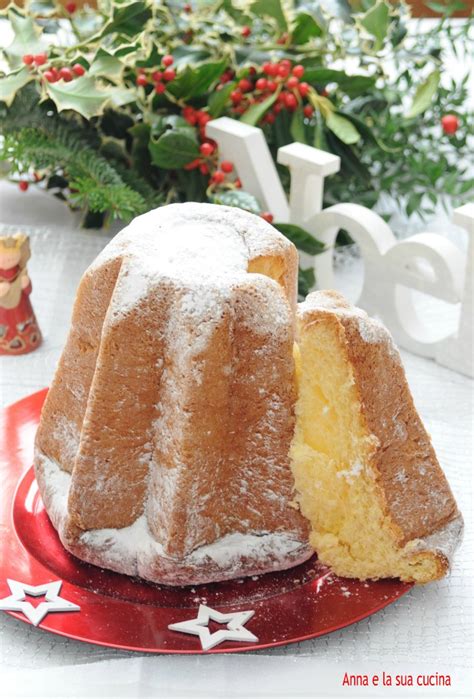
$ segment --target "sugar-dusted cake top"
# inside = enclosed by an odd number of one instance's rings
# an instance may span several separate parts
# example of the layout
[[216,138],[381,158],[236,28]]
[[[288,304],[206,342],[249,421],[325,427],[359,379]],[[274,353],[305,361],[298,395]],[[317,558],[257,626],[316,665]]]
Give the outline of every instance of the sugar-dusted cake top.
[[326,311],[336,315],[342,320],[351,318],[357,321],[358,330],[362,339],[368,343],[383,343],[387,345],[392,353],[398,355],[398,351],[395,346],[391,335],[385,326],[377,319],[369,317],[365,311],[349,303],[342,294],[334,290],[324,290],[310,293],[306,298],[304,302],[299,304],[298,309],[300,317],[304,320],[308,320],[315,311],[322,312]]
[[[167,281],[186,290],[181,301],[183,315],[198,320],[206,317],[209,311],[217,307],[219,301],[228,298],[231,289],[249,279],[249,262],[261,257],[280,255],[288,257],[294,245],[260,217],[234,207],[196,203],[184,203],[161,207],[136,218],[112,240],[89,268],[90,273],[118,257],[122,260],[121,272],[113,298],[114,312],[120,314],[126,312],[148,294],[155,285]],[[252,273],[253,282],[262,297],[261,304],[273,306],[275,323],[281,315],[281,304],[286,302],[281,293],[274,293],[280,286],[266,275]]]
[[155,272],[187,280],[208,278],[215,284],[247,271],[248,260],[259,256],[288,251],[293,244],[260,217],[238,208],[202,203],[173,204],[155,209],[136,218],[111,241],[94,263],[99,265],[109,259],[125,254],[139,257],[148,272]]

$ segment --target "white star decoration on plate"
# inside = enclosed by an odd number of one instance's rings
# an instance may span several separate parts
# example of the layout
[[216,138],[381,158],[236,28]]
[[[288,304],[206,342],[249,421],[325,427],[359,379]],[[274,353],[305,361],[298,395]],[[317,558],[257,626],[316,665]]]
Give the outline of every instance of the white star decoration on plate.
[[[60,580],[38,586],[34,586],[7,579],[8,584],[12,594],[0,600],[0,610],[11,611],[21,611],[35,627],[36,627],[49,612],[59,612],[80,611],[79,606],[60,597],[59,594],[62,584]],[[41,603],[35,607],[25,599],[27,595],[38,597],[44,595],[46,601]]]
[[[205,605],[200,604],[197,617],[191,620],[170,624],[168,628],[175,631],[191,634],[199,636],[203,650],[208,650],[225,641],[257,642],[258,638],[243,626],[254,614],[254,610],[223,614]],[[208,624],[210,620],[221,623],[227,623],[227,630],[219,630],[213,633],[209,631]]]

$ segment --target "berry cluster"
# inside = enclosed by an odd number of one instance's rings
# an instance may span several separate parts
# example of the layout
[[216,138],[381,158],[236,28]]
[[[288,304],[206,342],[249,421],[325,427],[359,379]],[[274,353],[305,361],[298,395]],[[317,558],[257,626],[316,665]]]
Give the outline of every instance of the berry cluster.
[[166,89],[166,83],[173,81],[176,76],[176,71],[171,67],[174,61],[173,57],[170,55],[165,55],[162,59],[160,69],[156,69],[147,73],[146,68],[139,68],[136,80],[136,84],[143,87],[153,84],[155,92],[158,94],[162,94]]
[[46,53],[42,53],[36,55],[26,54],[22,57],[23,63],[33,69],[45,66],[43,67],[47,68],[43,71],[42,75],[45,80],[50,83],[54,83],[60,80],[64,80],[66,82],[71,82],[74,78],[83,76],[85,74],[86,70],[82,64],[76,63],[70,67],[66,66],[59,68],[48,64],[48,57]]
[[[268,62],[262,65],[262,75],[258,76],[256,69],[251,68],[247,77],[240,79],[235,90],[231,93],[230,98],[233,106],[231,111],[237,114],[243,114],[253,104],[261,102],[278,91],[278,95],[272,108],[263,118],[261,122],[270,124],[274,122],[277,115],[283,110],[292,112],[302,105],[304,114],[308,119],[313,115],[314,109],[311,104],[305,102],[313,89],[307,82],[302,81],[305,70],[303,65],[293,65],[289,59],[283,59],[278,62]],[[233,78],[232,74],[227,71],[221,77],[221,82],[226,82]]]

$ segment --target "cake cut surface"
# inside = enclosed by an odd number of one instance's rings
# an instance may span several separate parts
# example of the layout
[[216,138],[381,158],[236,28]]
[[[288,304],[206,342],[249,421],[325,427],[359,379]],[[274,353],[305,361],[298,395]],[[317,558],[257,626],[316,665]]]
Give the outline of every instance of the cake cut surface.
[[301,511],[311,523],[310,540],[320,559],[339,575],[363,579],[392,577],[422,583],[442,577],[447,571],[450,558],[460,538],[462,522],[449,486],[439,465],[430,440],[415,409],[398,352],[387,329],[360,310],[351,306],[335,291],[311,293],[298,310],[296,359],[298,380],[297,421],[291,452],[292,467]]
[[167,205],[137,218],[112,241],[84,275],[77,294],[70,334],[44,407],[36,441],[36,474],[45,505],[65,547],[82,559],[117,571],[168,584],[193,584],[288,568],[310,557],[307,522],[292,505],[293,485],[288,454],[294,428],[294,363],[292,353],[296,300],[297,254],[293,245],[261,218],[234,208],[201,204]]

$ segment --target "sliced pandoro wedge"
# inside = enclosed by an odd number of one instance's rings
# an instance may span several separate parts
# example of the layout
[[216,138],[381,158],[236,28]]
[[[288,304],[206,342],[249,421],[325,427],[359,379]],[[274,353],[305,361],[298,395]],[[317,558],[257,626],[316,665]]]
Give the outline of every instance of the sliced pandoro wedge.
[[338,575],[363,579],[394,577],[405,581],[424,583],[440,578],[448,571],[452,554],[461,539],[463,522],[428,435],[415,408],[398,352],[389,333],[381,323],[349,304],[335,291],[322,291],[311,294],[298,308],[296,359],[298,390],[296,427],[290,453],[298,504],[311,525],[310,541],[320,560]]

